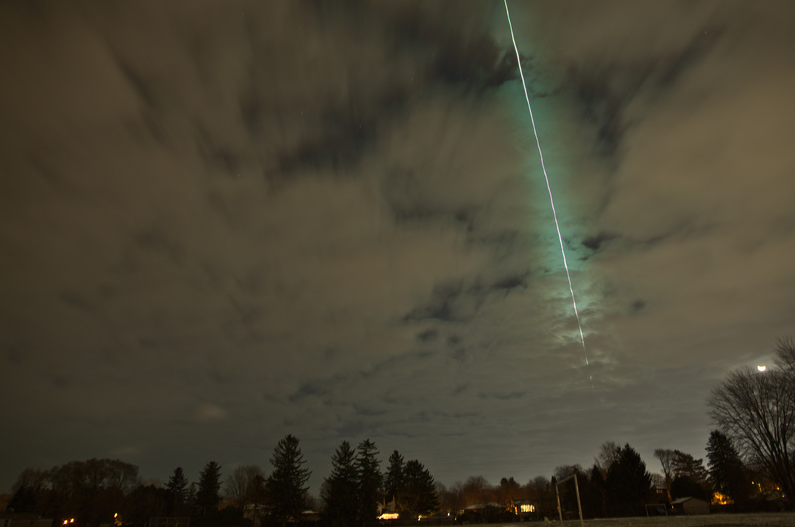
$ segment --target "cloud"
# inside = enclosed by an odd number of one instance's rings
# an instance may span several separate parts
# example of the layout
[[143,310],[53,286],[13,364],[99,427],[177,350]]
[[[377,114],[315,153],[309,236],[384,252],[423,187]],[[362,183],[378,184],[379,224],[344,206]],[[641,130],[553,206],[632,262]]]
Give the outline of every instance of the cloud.
[[224,419],[227,415],[227,411],[217,405],[209,403],[204,403],[197,407],[196,414],[197,419],[201,421],[214,421]]
[[[32,445],[10,444],[22,463],[110,452],[136,457],[144,470],[163,478],[177,465],[200,467],[208,460],[266,464],[270,449],[285,432],[298,435],[312,464],[314,490],[338,441],[373,438],[381,449],[420,459],[445,483],[473,474],[528,479],[565,463],[588,463],[603,440],[629,441],[645,455],[662,446],[698,452],[706,440],[701,401],[728,368],[755,357],[791,324],[793,220],[791,205],[790,92],[788,4],[700,3],[520,4],[512,8],[587,343],[583,350],[502,12],[487,4],[434,2],[294,2],[287,4],[193,2],[190,9],[174,4],[56,6],[3,5],[0,16],[0,60],[12,81],[0,86],[0,257],[2,384],[10,393],[36,393],[1,413]],[[47,442],[39,421],[63,430],[57,445]],[[137,429],[163,432],[137,440]]]

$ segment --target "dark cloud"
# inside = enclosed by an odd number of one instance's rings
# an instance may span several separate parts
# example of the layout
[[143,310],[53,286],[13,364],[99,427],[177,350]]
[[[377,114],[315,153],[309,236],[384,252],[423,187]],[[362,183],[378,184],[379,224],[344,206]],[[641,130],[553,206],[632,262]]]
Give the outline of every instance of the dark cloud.
[[423,331],[417,335],[418,341],[423,342],[432,342],[438,339],[439,334],[437,330],[433,329],[430,329]]
[[527,273],[520,275],[510,275],[499,279],[491,285],[493,289],[507,293],[517,288],[526,288],[527,284],[528,274]]
[[602,247],[604,243],[616,238],[616,235],[611,234],[602,232],[582,240],[582,245],[594,252],[598,252]]
[[[459,282],[454,282],[447,284],[441,284],[434,287],[431,300],[426,304],[418,308],[413,310],[405,316],[404,320],[409,321],[436,320],[443,322],[449,322],[462,321],[463,314],[456,308],[464,293],[463,284]],[[471,316],[472,312],[466,315]]]

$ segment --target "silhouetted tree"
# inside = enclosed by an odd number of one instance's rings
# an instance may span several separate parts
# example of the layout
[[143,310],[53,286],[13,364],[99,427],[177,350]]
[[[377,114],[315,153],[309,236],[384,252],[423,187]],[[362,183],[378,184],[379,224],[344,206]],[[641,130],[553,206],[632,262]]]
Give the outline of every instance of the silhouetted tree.
[[644,511],[644,506],[651,494],[651,477],[647,470],[645,464],[638,453],[627,443],[623,448],[619,449],[617,458],[609,468],[606,480],[606,484],[610,503],[616,515],[622,516],[641,515]]
[[607,489],[605,480],[601,470],[597,463],[591,468],[590,481],[594,491],[595,499],[596,504],[594,508],[594,516],[600,516],[605,517],[608,515],[607,508]]
[[604,477],[606,477],[609,468],[618,458],[618,454],[622,448],[614,441],[606,441],[600,446],[598,455],[595,459],[595,463],[602,471]]
[[456,482],[448,488],[441,484],[443,483],[436,481],[437,495],[439,497],[441,510],[454,516],[466,506],[463,490],[463,484],[460,482]]
[[747,500],[749,495],[751,482],[739,454],[727,435],[718,430],[713,430],[710,434],[707,443],[707,456],[709,473],[712,478],[713,489],[731,498],[735,503],[739,504]]
[[674,477],[686,476],[695,482],[701,484],[707,483],[708,475],[708,471],[704,468],[702,459],[696,459],[691,455],[675,449],[672,464]]
[[557,483],[557,490],[563,511],[578,511],[575,483],[573,479],[562,482],[568,478],[575,475],[579,478],[577,484],[579,485],[581,493],[585,490],[585,486],[586,478],[583,477],[583,468],[578,464],[573,465],[565,465],[556,467],[554,471],[554,476]]
[[230,501],[232,506],[243,511],[247,505],[257,502],[258,487],[264,480],[264,475],[261,468],[255,465],[241,465],[236,467],[225,482],[224,487],[225,495]]
[[305,506],[308,488],[306,484],[311,474],[304,466],[306,462],[299,447],[299,439],[289,434],[279,441],[270,460],[273,467],[273,471],[266,481],[266,491],[273,513],[274,519],[284,524],[290,519],[299,517]]
[[778,485],[791,503],[795,500],[795,461],[792,456],[795,451],[795,344],[790,340],[780,340],[776,349],[777,359],[777,368],[769,368],[764,374],[746,367],[730,373],[725,381],[713,391],[708,401],[710,416],[720,431],[731,439],[744,457],[763,467],[768,477]]
[[129,511],[123,516],[124,522],[136,525],[146,525],[150,518],[157,517],[168,516],[172,500],[172,496],[166,488],[159,488],[153,485],[140,485],[133,491],[131,499],[132,506]]
[[776,354],[775,364],[784,373],[791,382],[795,382],[795,341],[790,337],[786,337],[778,339],[775,350]]
[[513,500],[518,499],[522,493],[521,487],[517,481],[512,477],[508,478],[501,478],[499,486],[496,490],[497,503],[499,503],[508,509],[511,505]]
[[73,518],[87,527],[113,521],[113,513],[120,512],[138,482],[138,467],[118,460],[104,459],[91,459],[84,461],[73,461],[46,471],[26,469],[20,476],[15,485],[10,507],[19,513],[24,508],[59,520],[63,518]]
[[389,461],[389,465],[384,480],[384,490],[387,501],[395,500],[395,511],[401,511],[402,492],[404,487],[404,459],[396,449],[390,456]]
[[212,460],[211,462],[207,463],[201,472],[196,497],[196,505],[198,517],[206,522],[212,522],[216,520],[217,516],[219,501],[219,491],[221,487],[220,476],[221,478],[220,465]]
[[484,504],[492,500],[493,494],[493,490],[489,482],[482,476],[470,476],[463,484],[463,488],[464,498],[467,506],[480,503]]
[[43,513],[48,492],[47,483],[48,475],[46,471],[28,468],[22,471],[18,477],[12,488],[12,497],[7,507],[9,512],[23,513],[21,512]]
[[170,477],[166,487],[171,496],[171,510],[170,514],[178,516],[182,515],[184,512],[185,503],[187,496],[188,481],[181,467],[176,467],[174,472]]
[[376,456],[378,455],[374,442],[367,439],[360,442],[357,448],[355,463],[357,475],[357,488],[359,500],[359,521],[366,522],[375,520],[378,515],[378,506],[382,485],[382,477],[379,467],[380,463]]
[[675,455],[675,451],[671,449],[656,449],[654,452],[654,456],[659,459],[663,470],[664,481],[669,502],[672,501],[671,486],[674,478],[673,471],[673,460]]
[[708,470],[715,490],[731,498],[737,504],[741,504],[747,500],[750,492],[750,481],[746,474],[746,470],[737,451],[728,436],[717,430],[712,430],[707,445]]
[[324,517],[329,524],[347,526],[353,525],[358,517],[359,505],[357,487],[358,478],[355,463],[355,452],[347,441],[343,441],[336,451],[332,458],[332,471],[329,477],[325,479],[321,494],[324,505]]
[[554,487],[549,479],[542,476],[538,476],[525,485],[527,499],[534,500],[538,505],[538,509],[537,513],[539,517],[554,517],[557,512],[557,506]]
[[417,460],[411,460],[405,463],[404,479],[405,483],[404,494],[404,502],[405,510],[418,514],[426,515],[439,509],[439,502],[433,478],[428,470]]

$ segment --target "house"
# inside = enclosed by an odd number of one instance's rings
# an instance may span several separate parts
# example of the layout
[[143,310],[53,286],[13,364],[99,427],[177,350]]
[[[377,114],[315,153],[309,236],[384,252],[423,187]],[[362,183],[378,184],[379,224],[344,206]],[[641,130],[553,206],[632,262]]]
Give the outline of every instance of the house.
[[692,515],[705,514],[710,514],[709,505],[706,501],[697,498],[689,497],[685,497],[674,500],[671,504],[676,514]]
[[654,498],[652,500],[653,503],[667,503],[669,500],[669,494],[666,485],[652,485],[653,494]]
[[518,517],[520,521],[527,521],[531,519],[538,519],[539,508],[536,502],[531,500],[513,500],[511,506],[511,511]]

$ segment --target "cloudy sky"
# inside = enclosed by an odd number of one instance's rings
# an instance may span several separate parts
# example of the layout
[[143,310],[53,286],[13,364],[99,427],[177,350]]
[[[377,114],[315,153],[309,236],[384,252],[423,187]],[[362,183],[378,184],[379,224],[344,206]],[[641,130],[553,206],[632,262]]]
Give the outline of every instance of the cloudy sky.
[[338,443],[372,438],[385,460],[393,449],[420,461],[446,485],[473,475],[526,481],[564,464],[591,465],[603,441],[629,442],[655,472],[654,448],[676,448],[702,458],[710,427],[704,400],[731,368],[768,362],[776,338],[795,334],[795,147],[794,3],[787,1],[513,2],[509,3],[585,334],[581,345],[550,205],[501,1],[321,1],[259,2],[17,2],[0,3],[0,407],[0,490],[8,490],[24,467],[46,468],[74,460],[111,456],[139,465],[143,477],[165,480],[179,464],[193,480],[206,462],[216,460],[228,474],[237,463],[268,465],[272,448],[287,433],[297,434],[313,475],[311,492],[317,494]]

